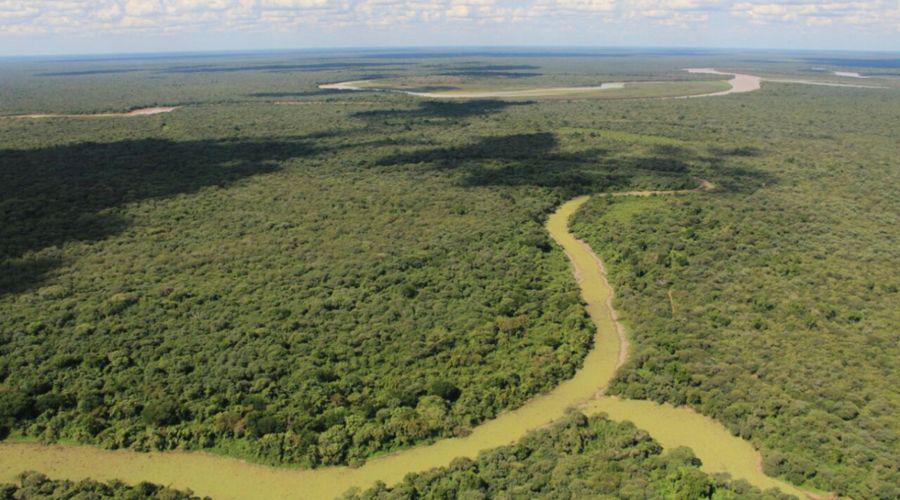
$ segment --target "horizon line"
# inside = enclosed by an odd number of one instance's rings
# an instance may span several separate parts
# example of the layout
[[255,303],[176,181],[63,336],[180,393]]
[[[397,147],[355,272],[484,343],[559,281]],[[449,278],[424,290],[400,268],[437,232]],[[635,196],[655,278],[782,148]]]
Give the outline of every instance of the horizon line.
[[647,50],[651,49],[665,51],[692,50],[714,52],[731,52],[735,51],[764,52],[803,53],[817,52],[900,55],[900,50],[884,49],[880,50],[874,49],[867,50],[855,49],[760,47],[718,46],[696,46],[686,45],[682,46],[638,45],[380,45],[378,46],[319,46],[284,48],[248,49],[216,49],[193,51],[186,50],[160,51],[91,52],[0,55],[0,60],[27,60],[58,59],[67,60],[75,58],[115,58],[119,59],[156,57],[165,56],[188,57],[210,55],[257,55],[300,52],[377,52],[387,50],[409,51],[428,50],[446,51],[457,50],[461,52],[477,50],[558,49],[593,51],[602,50]]

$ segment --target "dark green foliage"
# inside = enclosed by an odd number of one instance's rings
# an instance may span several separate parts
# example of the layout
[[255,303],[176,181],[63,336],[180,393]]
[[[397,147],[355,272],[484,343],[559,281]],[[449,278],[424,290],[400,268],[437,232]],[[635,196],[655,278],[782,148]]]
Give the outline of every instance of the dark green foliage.
[[[188,104],[171,114],[137,118],[0,120],[0,431],[53,440],[69,439],[109,447],[140,449],[208,449],[265,462],[306,464],[358,463],[373,454],[459,434],[571,376],[590,347],[591,331],[566,260],[541,227],[548,213],[571,195],[617,190],[694,187],[696,175],[717,183],[721,192],[705,197],[619,202],[597,197],[576,220],[576,228],[608,261],[617,297],[634,339],[634,354],[611,390],[624,395],[692,405],[762,448],[767,472],[858,498],[898,497],[897,301],[897,101],[895,90],[838,89],[767,83],[763,92],[713,99],[627,101],[429,102],[389,93],[320,92],[315,83],[359,78],[375,68],[298,57],[244,56],[222,60],[117,62],[1,63],[2,113],[122,110],[159,103]],[[529,60],[543,75],[527,80],[541,86],[592,84],[601,81],[700,78],[682,73],[685,66],[733,66],[732,55],[708,55],[701,61],[680,57]],[[421,65],[386,65],[377,71],[428,74],[459,70],[463,60],[423,60]],[[676,478],[682,496],[708,493],[708,482],[690,471]]]
[[432,383],[429,389],[429,393],[451,402],[459,398],[460,394],[460,390],[450,382],[441,380]]
[[54,393],[49,393],[47,394],[43,394],[37,397],[35,403],[35,409],[37,414],[41,414],[47,412],[54,412],[70,408],[74,406],[74,398],[70,395]]
[[[750,440],[763,450],[766,473],[856,498],[897,498],[900,481],[900,392],[896,363],[900,356],[896,325],[900,324],[897,289],[899,263],[896,233],[900,223],[896,132],[897,100],[883,101],[876,96],[823,96],[814,102],[803,95],[811,90],[789,88],[780,93],[754,94],[755,105],[740,108],[741,118],[732,124],[714,121],[707,125],[735,135],[718,143],[717,153],[732,155],[726,162],[775,173],[778,181],[757,187],[752,194],[724,192],[687,198],[592,200],[575,219],[574,228],[608,263],[617,303],[634,340],[634,353],[611,387],[612,394],[690,406],[726,424],[733,433]],[[683,137],[704,141],[707,133],[683,131]],[[766,138],[764,147],[741,143],[755,137]],[[723,116],[735,106],[714,106]]]
[[[660,152],[630,143],[548,132],[528,124],[540,104],[487,101],[442,103],[410,102],[400,96],[379,94],[358,105],[358,95],[296,107],[260,103],[193,106],[165,115],[133,119],[0,121],[3,258],[0,280],[0,351],[7,362],[6,390],[15,392],[39,380],[53,396],[32,405],[4,425],[21,434],[135,449],[209,448],[266,462],[314,465],[362,461],[374,453],[455,435],[570,378],[590,346],[592,330],[565,260],[541,227],[547,214],[570,194],[617,188],[692,187],[690,176],[652,168]],[[678,160],[697,169],[709,164],[696,151],[680,150]]]
[[148,402],[143,408],[141,412],[141,418],[146,424],[160,426],[165,426],[177,424],[182,418],[182,410],[178,402],[170,399],[165,399]]
[[598,147],[568,151],[557,134],[547,132],[483,137],[476,142],[457,146],[423,149],[384,157],[378,160],[379,165],[386,166],[421,164],[444,171],[450,171],[462,176],[460,183],[470,187],[495,186],[504,187],[527,186],[553,189],[565,196],[628,188],[638,183],[648,182],[652,185],[674,188],[694,187],[695,181],[684,175],[691,165],[706,163],[707,159],[695,155],[688,151],[679,151],[678,155],[662,156],[654,150],[652,154],[624,155],[622,151]]
[[[124,224],[106,211],[112,208],[150,198],[158,198],[194,192],[207,186],[224,187],[247,176],[275,171],[274,162],[310,154],[313,147],[302,141],[281,142],[271,141],[212,141],[180,142],[152,139],[100,143],[82,143],[27,150],[0,149],[0,196],[3,200],[3,218],[16,223],[4,224],[0,230],[0,257],[12,258],[52,245],[61,245],[70,240],[91,240],[105,238]],[[136,298],[126,293],[109,298],[102,313],[106,315],[117,314],[135,302]]]
[[285,431],[285,426],[278,418],[258,412],[252,412],[247,415],[246,420],[247,429],[250,435],[255,438],[261,437],[267,434],[273,434]]
[[[462,174],[424,166],[376,166],[376,160],[401,147],[422,147],[417,133],[386,141],[384,131],[360,129],[353,105],[333,116],[331,103],[309,115],[270,105],[199,107],[167,116],[125,121],[112,133],[95,120],[2,121],[3,254],[0,305],[0,352],[3,362],[3,429],[48,440],[67,439],[109,447],[139,449],[212,449],[265,462],[308,465],[360,462],[372,454],[458,434],[572,375],[590,346],[592,331],[562,257],[542,231],[542,220],[562,197],[550,190],[473,188],[462,185]],[[435,130],[454,138],[474,112],[449,114]]]
[[482,117],[499,112],[511,106],[527,105],[527,103],[516,103],[494,100],[469,100],[460,102],[450,101],[434,101],[427,100],[419,102],[413,109],[396,108],[392,109],[381,109],[359,112],[354,114],[354,118],[360,118],[383,125],[408,125],[410,119],[425,119],[429,118],[444,119],[455,119],[475,116]]
[[8,432],[9,428],[15,425],[18,421],[26,419],[34,415],[34,403],[33,399],[21,390],[0,390],[0,434],[4,435]]
[[731,482],[727,478],[710,476],[699,469],[700,462],[686,447],[663,453],[658,443],[629,423],[615,423],[602,416],[588,418],[576,413],[548,429],[533,432],[516,444],[484,452],[476,459],[457,459],[450,466],[419,474],[409,474],[400,485],[389,487],[382,483],[364,492],[348,493],[347,498],[375,499],[456,498],[678,498],[690,499],[713,498],[773,499],[790,498],[775,491],[763,492],[748,486],[745,482]]
[[20,474],[16,484],[0,484],[0,500],[61,499],[102,499],[135,500],[200,500],[189,490],[183,491],[145,482],[133,486],[117,481],[111,481],[104,483],[88,479],[77,482],[65,480],[51,480],[44,475],[36,472],[25,472]]

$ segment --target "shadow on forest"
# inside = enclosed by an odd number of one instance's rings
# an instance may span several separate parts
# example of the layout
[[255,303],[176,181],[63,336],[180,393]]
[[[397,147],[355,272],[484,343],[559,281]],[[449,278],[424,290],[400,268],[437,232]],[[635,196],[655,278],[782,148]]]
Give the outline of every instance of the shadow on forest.
[[453,49],[432,51],[426,50],[414,50],[391,52],[379,52],[361,56],[368,59],[445,59],[465,57],[470,58],[560,58],[564,57],[581,58],[622,58],[640,56],[655,56],[668,57],[709,55],[715,53],[709,49],[626,49],[621,51],[601,48],[569,49],[524,49],[461,50]]
[[481,71],[485,72],[492,71],[510,71],[533,70],[541,69],[541,67],[536,65],[526,64],[498,65],[492,64],[468,63],[470,64],[429,64],[424,66],[429,68],[446,71]]
[[70,241],[96,241],[121,232],[128,226],[128,220],[107,210],[141,200],[194,192],[208,186],[227,186],[244,178],[277,170],[276,161],[313,154],[316,150],[305,137],[294,141],[207,141],[177,142],[158,139],[130,140],[108,143],[83,143],[28,150],[0,150],[0,295],[24,291],[40,283],[45,275],[60,263],[49,257],[25,256],[30,252],[61,245]]
[[544,74],[537,72],[522,72],[500,71],[488,71],[473,69],[475,70],[457,70],[438,73],[442,76],[458,76],[481,77],[491,77],[515,79],[541,76]]
[[900,68],[900,58],[846,58],[808,57],[802,59],[807,63],[819,65],[827,65],[852,68]]
[[463,118],[473,116],[485,116],[499,112],[509,107],[533,104],[529,101],[517,102],[494,100],[448,101],[438,101],[427,100],[419,102],[417,108],[407,109],[389,109],[365,111],[354,113],[353,117],[372,120],[395,118]]
[[533,186],[559,189],[567,196],[635,188],[637,184],[651,183],[661,188],[679,189],[693,187],[697,176],[712,176],[713,180],[733,191],[754,190],[760,186],[774,183],[772,175],[729,162],[727,157],[715,154],[707,155],[674,146],[657,146],[644,153],[636,154],[632,150],[613,151],[601,148],[594,148],[573,152],[561,152],[556,134],[544,132],[490,137],[466,145],[427,149],[385,156],[375,163],[380,166],[425,164],[434,169],[461,173],[460,183],[465,186]]
[[339,94],[348,94],[353,93],[356,91],[337,89],[318,89],[320,90],[284,92],[259,92],[246,94],[247,97],[274,98],[287,98],[310,97],[314,97]]
[[83,76],[105,75],[120,74],[133,73],[143,71],[142,69],[97,69],[93,70],[81,70],[67,71],[53,72],[35,73],[35,76],[44,77],[60,77]]
[[761,156],[763,152],[759,148],[752,146],[741,146],[743,147],[721,148],[716,147],[710,148],[710,151],[717,156],[734,157],[754,157]]
[[388,67],[403,66],[413,64],[402,62],[388,62],[384,63],[372,62],[326,62],[322,63],[288,64],[254,64],[235,66],[208,65],[204,64],[198,65],[175,66],[166,68],[160,71],[166,73],[214,73],[237,72],[309,72],[347,70]]

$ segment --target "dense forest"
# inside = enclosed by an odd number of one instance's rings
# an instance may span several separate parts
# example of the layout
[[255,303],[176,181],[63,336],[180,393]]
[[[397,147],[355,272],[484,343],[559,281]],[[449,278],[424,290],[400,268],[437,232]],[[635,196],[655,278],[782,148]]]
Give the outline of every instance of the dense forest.
[[29,500],[42,498],[53,499],[78,499],[157,500],[201,500],[190,491],[181,491],[145,482],[135,486],[130,486],[118,481],[103,483],[88,479],[77,482],[62,480],[51,480],[44,475],[36,472],[25,472],[20,474],[16,484],[0,484],[0,500]]
[[[589,348],[593,332],[565,260],[541,227],[548,212],[572,194],[635,187],[691,187],[688,163],[701,159],[666,156],[666,145],[613,137],[585,143],[581,131],[567,136],[529,127],[534,105],[484,101],[457,103],[411,102],[398,96],[350,97],[345,102],[311,101],[305,106],[224,104],[106,126],[98,120],[5,121],[4,136],[12,147],[0,151],[0,184],[4,198],[2,306],[2,423],[9,432],[49,440],[70,439],[112,448],[154,449],[207,448],[268,463],[297,463],[307,466],[360,462],[375,453],[465,432],[472,426],[570,377]],[[510,122],[497,131],[501,114]]]
[[[543,232],[541,221],[556,199],[512,196],[515,191],[454,187],[438,172],[416,174],[394,166],[358,165],[359,161],[395,143],[350,130],[347,138],[306,140],[128,139],[1,151],[5,249],[2,361],[4,425],[15,431],[48,439],[74,439],[110,447],[153,449],[227,447],[227,451],[269,462],[295,462],[310,466],[361,460],[375,452],[457,433],[570,377],[590,345],[591,331],[564,261]],[[278,117],[309,127],[320,119],[269,108],[272,131]],[[482,221],[493,216],[499,224],[486,227]],[[249,107],[231,110],[236,119]]]
[[[0,119],[0,429],[4,435],[144,450],[203,449],[272,464],[357,464],[376,454],[467,432],[475,425],[571,377],[591,345],[592,330],[564,256],[542,229],[547,213],[573,195],[630,189],[694,187],[699,176],[718,185],[716,193],[689,198],[617,200],[596,196],[575,220],[575,230],[607,260],[618,306],[628,324],[635,351],[610,390],[617,395],[691,405],[761,447],[768,473],[855,497],[896,497],[898,480],[897,304],[898,148],[900,105],[893,90],[842,89],[767,83],[761,92],[720,99],[631,101],[435,102],[392,94],[319,91],[317,82],[440,72],[539,72],[507,78],[565,84],[603,80],[679,78],[681,67],[726,63],[719,55],[700,61],[675,56],[643,59],[487,58],[483,61],[362,58],[340,63],[305,59],[4,64],[2,113],[109,111],[158,104],[185,104],[170,114],[130,118]],[[798,66],[754,61],[768,71],[794,72]],[[723,492],[722,480],[705,478]]]
[[[797,484],[807,483],[859,498],[896,498],[900,493],[900,420],[900,379],[897,375],[900,269],[896,229],[900,224],[897,128],[900,106],[897,99],[821,97],[812,100],[787,87],[779,101],[782,110],[763,120],[750,114],[731,124],[710,119],[707,126],[742,137],[720,142],[720,148],[755,147],[734,158],[734,162],[772,174],[765,187],[750,191],[733,189],[710,196],[646,199],[593,199],[575,219],[575,230],[607,261],[619,308],[635,342],[634,355],[612,385],[611,392],[625,397],[687,404],[725,423],[734,433],[755,442],[763,450],[766,471]],[[684,137],[706,135],[684,131]],[[767,101],[766,93],[753,98]]]
[[484,452],[474,460],[463,458],[455,460],[450,466],[420,474],[409,474],[401,484],[390,487],[382,483],[364,492],[350,492],[345,497],[349,499],[408,499],[423,498],[446,499],[528,498],[621,498],[636,499],[659,498],[698,499],[771,499],[794,498],[775,491],[762,492],[743,481],[732,482],[726,477],[709,476],[699,469],[700,462],[689,449],[681,448],[661,453],[662,449],[652,438],[629,423],[615,423],[602,416],[586,417],[578,413],[572,413],[551,428],[533,432],[515,444]]

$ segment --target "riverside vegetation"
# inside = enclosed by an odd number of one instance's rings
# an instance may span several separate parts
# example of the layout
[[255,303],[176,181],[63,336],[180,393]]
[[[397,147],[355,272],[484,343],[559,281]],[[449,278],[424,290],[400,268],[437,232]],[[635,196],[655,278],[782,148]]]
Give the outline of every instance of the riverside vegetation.
[[[592,321],[597,328],[593,347],[574,376],[562,382],[548,393],[530,399],[524,405],[476,427],[465,438],[454,438],[369,460],[359,468],[336,467],[302,470],[267,468],[224,457],[184,452],[146,454],[133,451],[106,451],[86,446],[49,446],[36,443],[19,442],[0,445],[0,471],[33,468],[61,477],[77,479],[92,475],[108,479],[122,479],[134,482],[147,480],[193,488],[220,498],[254,498],[287,497],[327,498],[338,496],[351,488],[366,488],[380,481],[391,484],[399,483],[406,475],[449,465],[457,458],[475,458],[479,452],[514,442],[526,436],[527,432],[542,428],[562,418],[569,407],[583,407],[592,414],[607,412],[619,421],[632,420],[667,448],[690,447],[702,461],[702,470],[708,473],[724,473],[763,489],[777,488],[782,491],[802,496],[807,493],[789,484],[767,476],[760,470],[761,456],[747,441],[732,435],[719,423],[685,408],[677,408],[649,401],[623,400],[612,397],[597,397],[599,390],[604,391],[626,357],[626,335],[615,319],[616,314],[611,305],[612,293],[595,254],[569,231],[569,219],[591,196],[578,196],[559,206],[546,222],[546,231],[566,253]],[[694,190],[618,192],[614,196],[695,195],[714,187],[709,181],[697,180],[702,187]]]
[[[736,186],[716,197],[592,200],[576,218],[572,228],[607,261],[620,310],[634,338],[635,354],[613,382],[609,392],[625,397],[686,404],[726,424],[732,432],[756,443],[763,451],[766,472],[799,484],[806,483],[862,498],[890,498],[900,494],[897,465],[900,451],[896,359],[900,359],[895,326],[900,323],[897,239],[898,215],[896,117],[900,115],[896,97],[870,106],[862,96],[844,100],[822,96],[819,104],[804,103],[803,114],[794,109],[766,111],[769,127],[738,161],[774,174],[767,186],[747,193]],[[711,120],[708,124],[735,138],[753,119]],[[719,141],[719,148],[747,148],[747,139]],[[702,140],[702,133],[685,133],[684,139]],[[852,108],[862,105],[866,119]],[[841,120],[826,120],[828,114],[840,115]],[[816,133],[797,132],[815,126]]]
[[81,498],[88,499],[111,498],[133,500],[153,499],[166,500],[200,500],[200,497],[194,495],[188,491],[180,491],[148,483],[142,483],[135,486],[130,486],[118,481],[111,481],[107,483],[102,483],[88,479],[83,481],[75,482],[64,480],[53,480],[38,472],[23,472],[17,479],[17,483],[0,484],[0,498],[12,500],[24,500],[38,498]]
[[[13,120],[0,120],[0,187],[2,198],[0,305],[0,418],[10,436],[140,449],[205,449],[264,462],[309,466],[360,462],[374,454],[458,434],[571,376],[590,346],[591,330],[563,256],[542,231],[543,220],[556,205],[574,195],[637,188],[686,188],[700,175],[723,188],[719,195],[698,200],[592,200],[573,226],[610,264],[611,279],[634,341],[634,355],[610,390],[617,395],[691,405],[762,447],[767,473],[839,493],[862,497],[896,497],[898,437],[896,375],[896,244],[896,94],[889,91],[765,85],[763,92],[725,99],[678,101],[431,102],[395,95],[321,92],[316,83],[368,77],[373,71],[425,71],[401,59],[384,66],[260,69],[261,64],[196,65],[197,72],[168,72],[172,95],[156,85],[149,100],[123,105],[189,104],[169,115],[136,118]],[[37,87],[14,87],[8,111],[113,111],[89,95],[53,110],[30,108],[51,77],[13,75],[12,81],[39,81]],[[569,83],[553,61],[544,79]],[[101,73],[79,77],[119,86]],[[223,80],[202,94],[212,75]]]
[[390,487],[382,483],[364,492],[350,492],[345,497],[349,499],[467,498],[519,498],[532,497],[555,498],[714,498],[773,499],[794,498],[774,491],[762,492],[743,481],[732,482],[723,477],[708,476],[698,469],[699,462],[687,448],[677,448],[662,455],[660,446],[645,433],[626,423],[616,423],[599,416],[589,417],[575,413],[548,429],[534,432],[515,444],[483,453],[476,459],[458,459],[448,467],[419,474],[410,474],[398,485]]

